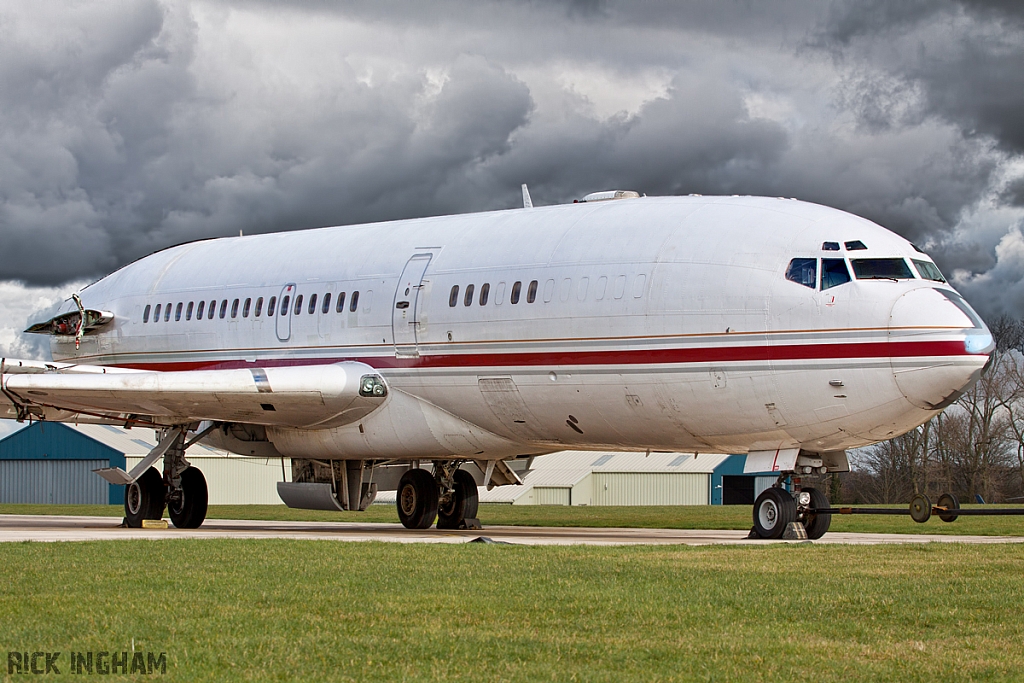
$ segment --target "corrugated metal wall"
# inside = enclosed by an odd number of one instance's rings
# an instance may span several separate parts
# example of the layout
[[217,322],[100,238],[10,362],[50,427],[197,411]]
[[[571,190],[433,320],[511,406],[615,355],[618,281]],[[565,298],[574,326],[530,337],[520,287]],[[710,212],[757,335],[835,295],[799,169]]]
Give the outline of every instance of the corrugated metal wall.
[[778,475],[769,475],[767,476],[756,476],[754,484],[754,493],[755,499],[765,490],[774,485],[778,478]]
[[533,497],[532,504],[537,505],[570,505],[570,493],[571,489],[568,487],[534,487],[532,491]]
[[[207,481],[209,492],[209,505],[259,504],[283,504],[277,493],[276,485],[282,478],[281,460],[234,457],[204,457],[186,456],[190,463],[202,471]],[[127,469],[129,470],[140,461],[142,457],[127,457]],[[285,470],[291,472],[290,460],[285,459]]]
[[646,505],[710,505],[710,473],[670,473],[626,472],[622,473],[596,472],[593,475],[593,506]]
[[91,470],[109,466],[109,460],[0,460],[0,503],[65,504],[83,504],[106,505],[109,501],[108,483]]

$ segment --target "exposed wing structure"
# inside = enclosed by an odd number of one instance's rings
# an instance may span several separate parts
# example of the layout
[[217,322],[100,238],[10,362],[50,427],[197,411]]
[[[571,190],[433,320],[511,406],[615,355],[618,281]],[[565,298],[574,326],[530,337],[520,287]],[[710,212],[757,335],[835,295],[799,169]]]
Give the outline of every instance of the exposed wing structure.
[[158,372],[9,360],[3,360],[2,387],[6,405],[0,411],[0,417],[31,418],[66,421],[105,421],[123,423],[142,420],[168,426],[206,420],[313,428],[337,427],[360,420],[385,402],[388,392],[383,380],[370,366],[352,361],[323,366]]

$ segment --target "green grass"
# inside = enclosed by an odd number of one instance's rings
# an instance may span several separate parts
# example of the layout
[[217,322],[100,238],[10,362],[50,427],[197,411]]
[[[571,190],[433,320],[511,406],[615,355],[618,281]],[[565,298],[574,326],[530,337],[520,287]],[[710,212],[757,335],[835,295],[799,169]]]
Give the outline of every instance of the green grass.
[[[481,504],[479,516],[484,525],[662,528],[693,529],[749,529],[752,523],[750,506],[685,506],[607,507],[521,506]],[[995,535],[1024,536],[1024,516],[994,517],[963,517],[953,523],[943,523],[936,516],[924,524],[917,524],[907,516],[837,516],[833,517],[831,531],[886,533],[963,535]],[[398,523],[396,509],[390,505],[374,505],[364,512],[338,512],[295,510],[279,505],[240,505],[236,506],[211,506],[207,517],[221,519],[374,522]],[[0,505],[0,514],[45,514],[123,516],[123,508],[119,506],[76,506]],[[981,507],[972,505],[964,508]]]
[[1023,581],[1024,545],[829,546],[811,545],[740,547],[546,547],[356,543],[272,540],[166,540],[71,543],[0,544],[0,636],[7,651],[115,651],[136,649],[168,652],[167,680],[522,681],[552,680],[617,681],[907,681],[1020,680],[1024,665]]

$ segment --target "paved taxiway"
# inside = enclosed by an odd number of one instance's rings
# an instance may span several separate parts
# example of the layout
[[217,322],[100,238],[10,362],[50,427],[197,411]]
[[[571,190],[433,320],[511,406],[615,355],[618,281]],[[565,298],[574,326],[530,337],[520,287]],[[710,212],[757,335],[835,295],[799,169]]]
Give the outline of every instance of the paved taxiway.
[[[120,519],[107,517],[0,515],[0,542],[41,541],[76,541],[193,538],[274,538],[311,540],[464,543],[482,537],[498,542],[528,545],[671,545],[761,545],[772,542],[747,539],[747,532],[736,530],[709,530],[574,528],[490,526],[481,531],[407,530],[398,524],[326,522],[207,520],[199,530],[159,529],[131,529],[119,527]],[[881,534],[855,533],[830,533],[815,543],[872,544],[894,544],[940,542],[953,542],[977,544],[1006,543],[1024,543],[1024,537]],[[800,541],[771,541],[777,543]]]

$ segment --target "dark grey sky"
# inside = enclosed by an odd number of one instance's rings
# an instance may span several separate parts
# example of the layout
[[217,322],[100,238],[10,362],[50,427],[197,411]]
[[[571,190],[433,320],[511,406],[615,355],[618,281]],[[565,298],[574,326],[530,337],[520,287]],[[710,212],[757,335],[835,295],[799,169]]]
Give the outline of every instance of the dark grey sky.
[[9,3],[0,10],[0,282],[0,345],[6,352],[31,351],[13,331],[82,280],[94,278],[155,249],[189,239],[517,206],[524,181],[538,204],[564,202],[596,189],[623,188],[654,194],[692,193],[788,195],[853,211],[897,231],[925,247],[982,313],[1024,315],[1024,13],[1017,3],[867,0],[843,2],[559,2],[166,2]]

